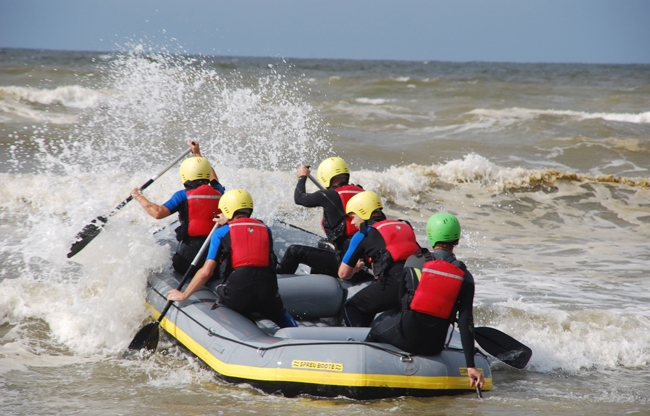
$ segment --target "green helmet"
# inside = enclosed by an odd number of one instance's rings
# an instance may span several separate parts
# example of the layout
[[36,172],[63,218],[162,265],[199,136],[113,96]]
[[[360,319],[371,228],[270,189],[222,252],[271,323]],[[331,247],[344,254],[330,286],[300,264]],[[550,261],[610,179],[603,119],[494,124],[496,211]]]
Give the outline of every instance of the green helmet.
[[427,222],[426,229],[427,236],[429,243],[433,246],[439,242],[450,242],[459,240],[461,232],[461,227],[457,218],[453,215],[449,213],[438,213],[431,216]]

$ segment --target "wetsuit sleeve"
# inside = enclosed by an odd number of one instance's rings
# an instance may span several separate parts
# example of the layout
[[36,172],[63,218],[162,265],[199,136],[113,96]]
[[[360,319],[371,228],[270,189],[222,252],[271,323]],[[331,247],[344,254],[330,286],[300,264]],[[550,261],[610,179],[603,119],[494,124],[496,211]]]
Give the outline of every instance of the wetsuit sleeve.
[[211,260],[215,260],[216,262],[218,252],[221,242],[224,238],[229,232],[229,225],[227,224],[217,229],[213,234],[208,251],[206,259]]
[[317,191],[313,193],[306,193],[306,181],[308,177],[304,176],[299,178],[299,179],[294,192],[294,202],[298,205],[309,207],[320,207],[324,206],[326,199],[322,191]]
[[475,286],[473,276],[467,271],[459,294],[457,303],[459,315],[458,326],[461,336],[461,341],[465,356],[467,367],[475,367],[474,358],[474,354],[475,350],[474,341],[473,306],[473,301],[475,290]]
[[221,183],[214,179],[210,181],[210,186],[214,189],[218,191],[222,194],[225,193],[225,188]]
[[166,202],[163,205],[172,213],[178,212],[178,208],[183,202],[187,201],[187,195],[185,190],[179,190]]
[[353,235],[348,248],[342,260],[342,262],[351,267],[355,267],[358,261],[364,254],[364,250],[362,242],[365,240],[366,234],[358,232]]

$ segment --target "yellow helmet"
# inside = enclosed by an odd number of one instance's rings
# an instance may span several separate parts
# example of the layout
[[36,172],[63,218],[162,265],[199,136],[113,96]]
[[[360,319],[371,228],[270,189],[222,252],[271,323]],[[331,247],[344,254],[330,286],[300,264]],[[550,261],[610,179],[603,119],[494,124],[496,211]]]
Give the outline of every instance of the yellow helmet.
[[342,158],[338,157],[331,157],[321,162],[318,168],[317,173],[317,178],[325,188],[329,188],[331,179],[335,176],[343,174],[349,174],[350,172],[347,164]]
[[210,180],[211,174],[211,166],[207,159],[200,157],[189,157],[183,161],[180,167],[179,172],[182,182],[184,183],[191,180]]
[[346,209],[346,214],[354,213],[358,215],[362,220],[369,220],[373,212],[378,209],[382,209],[383,207],[380,197],[375,192],[369,191],[364,191],[355,195],[347,202]]
[[254,206],[252,197],[248,191],[241,189],[237,189],[233,190],[229,190],[222,195],[219,201],[218,208],[223,212],[227,219],[232,219],[236,211],[243,209],[248,209],[253,210]]

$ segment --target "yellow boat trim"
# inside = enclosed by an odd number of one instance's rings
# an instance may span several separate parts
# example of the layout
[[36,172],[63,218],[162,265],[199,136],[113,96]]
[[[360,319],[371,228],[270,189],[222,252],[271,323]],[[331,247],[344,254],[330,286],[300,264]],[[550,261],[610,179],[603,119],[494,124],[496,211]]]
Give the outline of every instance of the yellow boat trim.
[[[167,332],[218,373],[228,377],[260,381],[276,381],[358,387],[401,388],[408,389],[447,390],[475,390],[469,386],[469,379],[465,376],[412,376],[385,374],[360,374],[273,367],[269,368],[226,363],[219,360],[211,353],[166,318],[160,324]],[[487,391],[492,388],[492,378],[485,378],[485,384],[483,390]],[[154,315],[159,316],[159,312],[152,308]]]

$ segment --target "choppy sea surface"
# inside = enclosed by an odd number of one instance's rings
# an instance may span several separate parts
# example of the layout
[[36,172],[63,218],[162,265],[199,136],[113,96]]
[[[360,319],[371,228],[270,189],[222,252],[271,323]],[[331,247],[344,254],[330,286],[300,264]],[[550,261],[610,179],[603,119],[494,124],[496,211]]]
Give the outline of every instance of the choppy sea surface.
[[[592,415],[650,414],[650,65],[513,64],[319,60],[185,56],[148,45],[130,45],[118,54],[0,49],[0,404],[3,414],[349,414]],[[256,202],[255,215],[269,223],[280,219],[319,233],[320,211],[294,206],[295,170],[302,162],[316,166],[323,158],[339,154],[352,168],[352,181],[381,194],[389,216],[410,220],[425,245],[424,225],[430,214],[446,210],[459,216],[464,232],[457,252],[476,277],[475,318],[477,325],[495,327],[533,348],[533,356],[527,370],[519,371],[494,362],[494,389],[479,400],[473,395],[427,399],[406,397],[373,401],[309,397],[289,398],[267,395],[248,386],[223,383],[197,360],[166,340],[152,359],[131,361],[119,358],[147,315],[144,302],[147,275],[170,264],[170,248],[156,244],[153,232],[174,219],[156,221],[131,203],[110,218],[104,231],[73,259],[65,258],[74,236],[94,217],[104,215],[181,153],[189,140],[198,140],[226,188],[248,188]],[[144,192],[153,202],[163,203],[181,186],[174,167]]]

